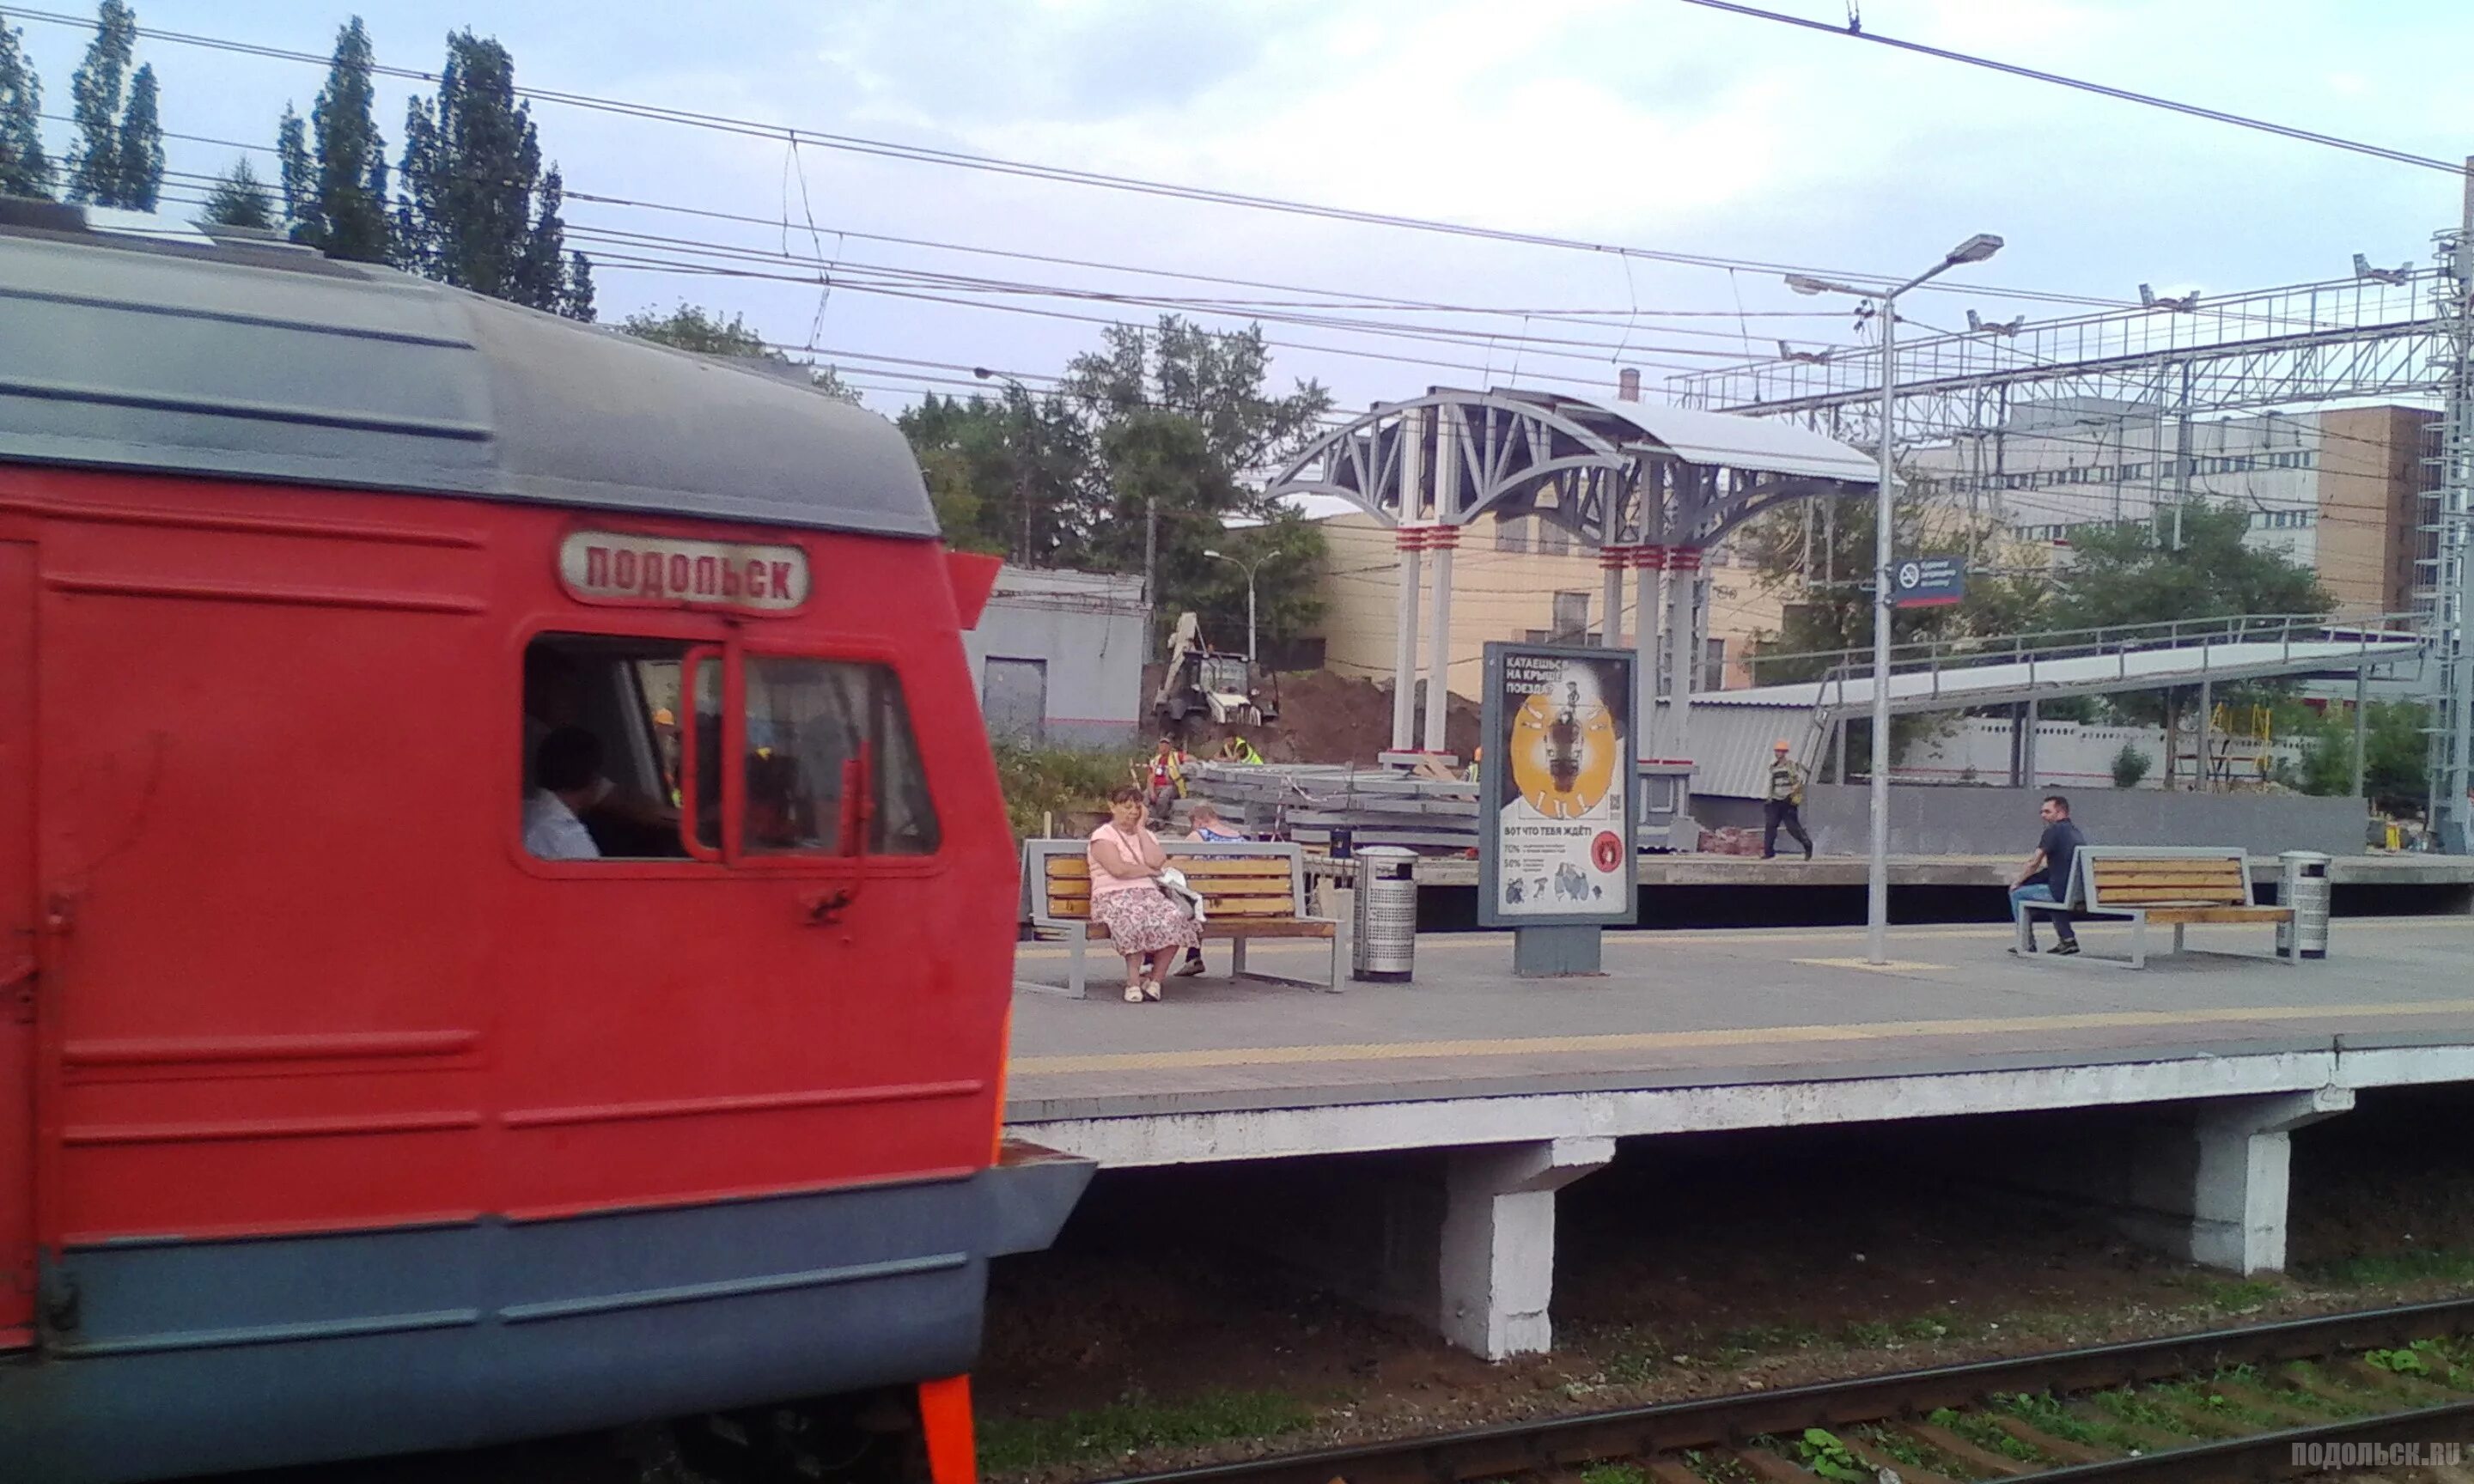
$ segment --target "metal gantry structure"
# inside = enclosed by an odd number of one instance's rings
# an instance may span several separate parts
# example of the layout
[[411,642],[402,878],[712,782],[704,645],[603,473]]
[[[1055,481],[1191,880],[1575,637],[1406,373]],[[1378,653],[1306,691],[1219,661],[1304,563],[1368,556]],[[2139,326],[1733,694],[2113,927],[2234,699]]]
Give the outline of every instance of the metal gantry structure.
[[[1533,519],[1560,525],[1580,550],[1597,552],[1603,577],[1600,644],[1640,651],[1634,733],[1643,761],[1684,756],[1705,618],[1702,554],[1738,525],[1793,502],[1868,489],[1876,470],[1864,454],[1808,432],[1619,397],[1612,402],[1533,391],[1432,389],[1423,396],[1384,403],[1305,447],[1268,488],[1273,497],[1309,494],[1342,497],[1394,530],[1399,563],[1392,742],[1394,754],[1442,751],[1451,646],[1452,561],[1463,532],[1483,517]],[[1429,642],[1422,750],[1415,706],[1421,626]],[[1636,631],[1627,643],[1621,621],[1629,584],[1636,584]],[[1431,610],[1425,597],[1431,555]]]
[[[2466,214],[2457,228],[2438,234],[2432,263],[2381,270],[2359,261],[2352,276],[2229,294],[2159,298],[2143,291],[2143,304],[2034,323],[1975,323],[1966,332],[1935,328],[1910,313],[1899,344],[1891,435],[1901,449],[1998,438],[2011,429],[2014,407],[2071,399],[2142,408],[2156,420],[2159,447],[2168,418],[2177,426],[2173,447],[2188,450],[2192,419],[2387,398],[2434,401],[2442,410],[2430,458],[2414,598],[2428,630],[2432,682],[2431,820],[2450,850],[2468,851],[2474,751],[2474,162],[2469,162]],[[1880,446],[1881,351],[1861,347],[1717,368],[1670,378],[1669,391],[1683,407],[1790,421],[1859,446]]]

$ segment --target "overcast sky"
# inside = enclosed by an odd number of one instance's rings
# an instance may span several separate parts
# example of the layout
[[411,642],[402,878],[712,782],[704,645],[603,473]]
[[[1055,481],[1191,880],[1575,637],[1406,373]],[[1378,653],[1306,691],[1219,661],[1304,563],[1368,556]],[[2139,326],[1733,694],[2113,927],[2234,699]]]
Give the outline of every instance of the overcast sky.
[[[1983,292],[1918,305],[1924,320],[2069,311],[2004,300],[2002,287],[2132,299],[2140,282],[2210,292],[2344,275],[2357,250],[2387,265],[2429,254],[2431,233],[2458,218],[2459,182],[2437,171],[2408,168],[1664,0],[1524,0],[1519,5],[1403,0],[749,0],[496,4],[374,0],[361,8],[382,63],[434,70],[449,30],[470,24],[509,46],[521,84],[842,134],[1616,244],[1862,272],[1913,273],[1977,230],[2008,239],[1995,262],[1957,272]],[[535,108],[543,145],[576,191],[762,218],[760,226],[575,202],[576,244],[605,260],[623,251],[583,230],[621,229],[832,258],[860,278],[883,264],[1055,285],[1237,299],[1302,297],[856,240],[866,232],[1458,304],[1603,311],[1616,323],[1551,331],[1626,348],[1440,346],[1316,327],[1270,325],[1278,375],[1320,377],[1346,408],[1452,383],[1612,385],[1616,364],[1640,365],[1653,387],[1673,369],[1852,337],[1848,320],[1758,272],[1733,273],[1335,223],[987,174],[636,120],[547,103]],[[2474,7],[2456,1],[1866,0],[1868,31],[1997,57],[2446,158],[2474,150],[2464,56],[2474,53]],[[686,299],[742,312],[773,341],[1047,375],[1099,339],[1098,318],[1150,318],[1150,309],[1015,295],[1030,315],[800,285],[605,264],[597,279],[602,319]],[[138,51],[161,75],[167,131],[267,144],[287,100],[307,113],[321,69],[147,38]],[[347,10],[284,0],[137,0],[140,25],[325,55]],[[48,112],[63,113],[85,33],[13,14],[40,69]],[[918,367],[837,358],[887,414],[916,395]],[[173,139],[173,170],[221,171],[235,150]],[[395,156],[409,84],[382,80],[379,122]],[[1776,9],[1843,23],[1844,0],[1773,0]]]

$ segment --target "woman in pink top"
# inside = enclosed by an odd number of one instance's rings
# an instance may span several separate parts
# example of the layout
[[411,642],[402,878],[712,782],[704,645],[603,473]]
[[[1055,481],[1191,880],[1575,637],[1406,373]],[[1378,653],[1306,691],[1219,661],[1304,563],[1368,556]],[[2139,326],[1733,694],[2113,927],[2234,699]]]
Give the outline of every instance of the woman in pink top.
[[1194,922],[1171,900],[1153,878],[1168,865],[1159,838],[1145,826],[1145,800],[1142,791],[1128,784],[1110,795],[1111,821],[1092,832],[1088,849],[1092,919],[1104,925],[1127,965],[1128,982],[1123,995],[1129,1004],[1160,999],[1166,969],[1179,948],[1199,945],[1200,936]]

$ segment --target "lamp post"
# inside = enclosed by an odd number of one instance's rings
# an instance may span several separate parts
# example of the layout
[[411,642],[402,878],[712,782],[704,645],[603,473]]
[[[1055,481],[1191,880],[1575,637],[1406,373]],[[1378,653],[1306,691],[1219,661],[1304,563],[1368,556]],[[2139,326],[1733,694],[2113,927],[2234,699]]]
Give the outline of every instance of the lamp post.
[[1261,562],[1269,560],[1273,553],[1250,563],[1207,548],[1202,554],[1207,558],[1224,561],[1239,566],[1246,573],[1247,583],[1248,635],[1247,658],[1249,665],[1257,663],[1259,658],[1256,649],[1256,604],[1255,572]]
[[1886,963],[1890,735],[1889,675],[1891,648],[1894,482],[1893,426],[1895,387],[1896,304],[1900,297],[1954,266],[1985,261],[2004,245],[2000,236],[1978,233],[1962,242],[1929,270],[1892,289],[1867,289],[1800,275],[1787,275],[1785,282],[1799,294],[1841,293],[1871,300],[1880,306],[1881,373],[1876,517],[1869,858],[1867,904],[1867,963],[1878,966]]

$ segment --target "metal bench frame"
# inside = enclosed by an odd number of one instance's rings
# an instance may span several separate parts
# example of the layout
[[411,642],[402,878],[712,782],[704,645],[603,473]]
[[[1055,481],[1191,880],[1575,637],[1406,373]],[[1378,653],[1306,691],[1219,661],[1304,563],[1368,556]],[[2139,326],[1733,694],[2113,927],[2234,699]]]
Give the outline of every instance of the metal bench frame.
[[[2099,862],[2131,860],[2234,861],[2240,866],[2244,897],[2241,903],[2212,903],[2258,914],[2257,921],[2271,923],[2292,920],[2292,908],[2263,907],[2256,902],[2247,851],[2238,848],[2115,847],[2081,846],[2074,854],[2064,899],[2054,902],[2021,902],[2013,905],[2017,953],[2032,958],[2031,912],[2067,913],[2129,920],[2133,927],[2131,951],[2127,959],[2081,954],[2097,964],[2139,969],[2146,968],[2147,921],[2151,910],[2174,911],[2176,903],[2110,904],[2103,900],[2092,868]],[[2186,952],[2186,923],[2175,922],[2172,926],[2172,952]],[[2298,960],[2271,954],[2279,962],[2298,966]],[[2236,957],[2260,957],[2252,954],[2232,954]]]
[[[1338,920],[1314,917],[1307,912],[1307,880],[1302,848],[1295,843],[1161,841],[1172,867],[1180,860],[1267,858],[1285,860],[1289,867],[1291,908],[1287,917],[1261,919],[1209,919],[1204,927],[1204,941],[1229,941],[1233,959],[1232,977],[1331,993],[1342,993],[1341,966],[1344,934]],[[1048,862],[1056,858],[1085,859],[1087,840],[1031,840],[1025,843],[1022,876],[1025,914],[1038,937],[1060,940],[1070,945],[1069,983],[1065,989],[1017,978],[1017,988],[1088,998],[1087,951],[1092,941],[1087,919],[1055,917],[1049,912]],[[1324,982],[1252,971],[1246,967],[1249,936],[1326,938],[1330,945],[1328,974]],[[1249,935],[1247,928],[1255,924],[1274,928],[1294,922],[1329,926],[1329,934],[1302,935],[1273,931]]]

